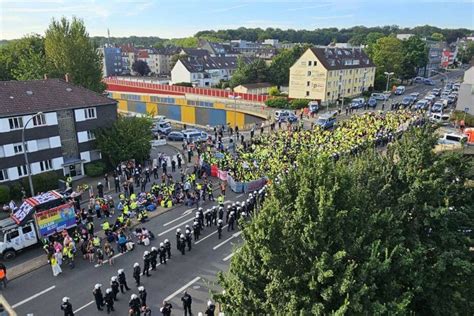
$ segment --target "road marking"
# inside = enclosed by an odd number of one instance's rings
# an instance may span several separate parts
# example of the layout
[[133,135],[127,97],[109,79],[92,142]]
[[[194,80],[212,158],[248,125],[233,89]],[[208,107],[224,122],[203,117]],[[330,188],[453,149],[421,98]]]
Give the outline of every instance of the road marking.
[[191,214],[192,210],[196,210],[194,209],[190,209],[186,211],[185,211],[182,216],[175,218],[175,219],[168,222],[162,225],[166,227],[167,226],[187,216]]
[[232,239],[238,237],[242,232],[243,231],[238,231],[240,232],[235,233],[230,237],[219,244],[213,247],[213,250],[216,250],[217,249],[223,245],[228,242]]
[[[208,238],[217,233],[219,232],[217,230],[212,233],[201,239],[194,243],[196,244],[201,243],[199,242],[203,241]],[[228,224],[224,226],[222,227],[224,228],[228,226]]]
[[235,255],[235,251],[234,253],[232,253],[224,258],[223,257],[223,261],[227,261]]
[[57,286],[54,285],[40,292],[35,294],[30,297],[23,300],[13,305],[12,306],[13,309],[22,305],[44,294],[52,290]]
[[183,292],[185,289],[189,287],[194,283],[201,279],[201,277],[197,277],[192,280],[176,291],[172,294],[165,298],[166,301],[169,301],[177,295]]
[[[106,260],[102,262],[104,263],[100,264],[95,264],[95,268],[99,267],[103,265],[104,265],[109,262],[109,259]],[[118,253],[118,254],[112,257],[112,259],[114,259],[123,255],[125,253]],[[124,252],[126,253],[129,251]]]
[[92,301],[91,301],[83,306],[79,308],[73,312],[74,314],[77,313],[83,309],[89,306],[95,302],[93,299]]
[[241,195],[237,195],[236,198],[239,198],[243,196],[245,194],[239,194]]

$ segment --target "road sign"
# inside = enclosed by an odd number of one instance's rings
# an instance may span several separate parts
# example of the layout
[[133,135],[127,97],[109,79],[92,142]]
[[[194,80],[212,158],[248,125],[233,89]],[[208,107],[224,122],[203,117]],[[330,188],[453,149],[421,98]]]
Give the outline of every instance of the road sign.
[[465,107],[464,112],[467,113],[468,113],[469,109],[469,107]]

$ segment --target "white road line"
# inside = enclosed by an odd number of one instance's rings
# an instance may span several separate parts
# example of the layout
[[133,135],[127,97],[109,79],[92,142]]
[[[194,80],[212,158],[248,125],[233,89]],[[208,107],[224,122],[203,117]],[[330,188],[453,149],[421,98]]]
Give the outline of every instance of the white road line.
[[219,244],[213,247],[213,250],[216,250],[217,249],[223,245],[228,242],[232,239],[238,237],[242,232],[243,231],[238,231],[240,232],[235,233],[230,237]]
[[74,310],[74,314],[78,313],[78,312],[94,303],[95,301],[93,300],[83,306],[79,308],[76,310]]
[[236,198],[239,198],[245,194],[239,194],[241,195],[237,195]]
[[[185,217],[190,215],[193,209],[191,209],[184,212],[187,213],[183,215],[174,219],[174,220],[168,222],[162,225],[166,227],[167,226]],[[190,211],[189,213],[187,212]]]
[[[217,230],[212,233],[201,239],[196,242],[195,243],[195,244],[199,244],[202,240],[203,241],[208,238],[217,233],[218,232]],[[223,229],[227,227],[228,225],[228,224],[224,226],[223,225]]]
[[[106,260],[102,262],[104,263],[100,264],[95,264],[94,268],[95,267],[96,268],[104,265],[109,262],[109,259]],[[112,257],[112,259],[114,259],[123,255],[124,253],[118,253],[118,254]],[[129,251],[124,252],[126,253],[127,252]]]
[[224,258],[223,257],[223,261],[227,261],[235,255],[235,251],[234,253],[232,253]]
[[22,305],[44,294],[52,290],[57,286],[54,285],[50,287],[25,299],[13,305],[12,306],[13,309]]
[[184,291],[185,289],[189,287],[194,283],[201,279],[201,277],[197,277],[192,280],[176,291],[172,294],[165,298],[166,301],[169,301],[177,295]]

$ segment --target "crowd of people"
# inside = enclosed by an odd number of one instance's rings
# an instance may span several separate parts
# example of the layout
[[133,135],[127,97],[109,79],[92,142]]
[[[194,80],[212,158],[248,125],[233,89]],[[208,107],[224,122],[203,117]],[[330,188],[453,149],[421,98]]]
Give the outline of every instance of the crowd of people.
[[[204,211],[202,207],[198,208],[192,225],[185,225],[184,229],[178,228],[176,232],[176,249],[183,255],[192,250],[193,241],[199,240],[202,231],[216,226],[218,233],[218,238],[221,238],[222,230],[227,226],[229,231],[234,231],[234,225],[242,225],[256,213],[265,199],[266,189],[262,188],[261,190],[250,193],[247,199],[242,202],[233,203],[225,208],[224,201],[219,200],[217,205]],[[135,262],[132,267],[132,276],[138,292],[130,295],[128,310],[130,316],[151,316],[151,310],[147,300],[148,293],[144,287],[142,277],[151,278],[153,271],[157,271],[159,265],[165,266],[172,255],[172,242],[166,238],[158,247],[153,246],[143,252],[143,263]],[[117,270],[117,275],[110,277],[110,286],[103,291],[103,285],[99,283],[95,284],[92,291],[97,310],[101,311],[105,310],[109,314],[115,310],[114,305],[120,293],[121,296],[132,290],[127,281],[126,270],[122,268]],[[60,307],[65,316],[74,316],[74,313],[70,297],[64,297]],[[186,290],[181,298],[185,315],[191,315],[192,297]],[[170,316],[173,306],[169,301],[164,300],[160,308],[161,315]],[[208,316],[215,315],[216,305],[209,299],[204,314]],[[144,238],[149,238],[149,232],[144,228],[135,229],[135,234]],[[75,242],[65,235],[64,239],[68,239],[67,245]]]
[[343,155],[353,153],[365,146],[371,145],[385,144],[398,134],[401,128],[422,118],[418,114],[407,110],[389,112],[371,112],[353,116],[349,119],[340,122],[335,130],[325,130],[315,124],[309,129],[305,130],[299,125],[265,134],[250,139],[249,143],[244,146],[238,146],[235,155],[230,150],[211,150],[211,146],[202,155],[202,160],[209,165],[215,164],[222,170],[226,171],[238,182],[246,182],[256,180],[264,177],[273,178],[287,168],[289,164],[295,163],[298,154],[304,151],[311,153],[325,153],[337,158]]

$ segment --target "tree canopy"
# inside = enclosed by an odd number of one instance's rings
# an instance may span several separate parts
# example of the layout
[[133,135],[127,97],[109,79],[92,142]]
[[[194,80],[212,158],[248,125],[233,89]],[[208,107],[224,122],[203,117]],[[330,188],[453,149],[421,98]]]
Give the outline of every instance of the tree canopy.
[[115,166],[120,162],[134,158],[141,163],[148,158],[151,147],[150,141],[154,138],[151,132],[152,122],[151,117],[129,117],[119,116],[112,126],[107,128],[97,130],[96,135],[97,145],[105,159],[110,165]]
[[269,67],[268,72],[269,81],[274,84],[280,86],[289,86],[289,76],[290,68],[301,56],[304,52],[308,46],[302,46],[298,45],[294,47],[295,48],[282,50],[278,55],[273,58],[272,62]]
[[385,314],[456,315],[468,314],[474,309],[474,292],[472,256],[469,249],[472,244],[468,230],[474,225],[474,193],[466,178],[468,166],[462,156],[456,154],[436,155],[432,149],[436,141],[430,127],[412,129],[383,153],[368,149],[357,156],[343,158],[335,163],[329,156],[300,154],[296,163],[297,169],[284,174],[277,185],[272,186],[262,209],[243,230],[244,245],[235,252],[228,272],[219,275],[219,281],[225,291],[215,296],[228,314],[320,315],[335,314],[359,314],[376,315]]
[[268,68],[264,60],[260,59],[256,59],[249,64],[245,63],[242,58],[238,58],[238,65],[236,70],[232,76],[229,85],[233,88],[241,84],[266,82],[268,79]]
[[136,60],[132,65],[132,70],[142,76],[148,75],[151,71],[146,61],[140,60]]
[[465,47],[461,48],[459,51],[459,58],[462,63],[469,63],[474,56],[474,42],[472,41],[468,41],[470,42],[467,42]]

